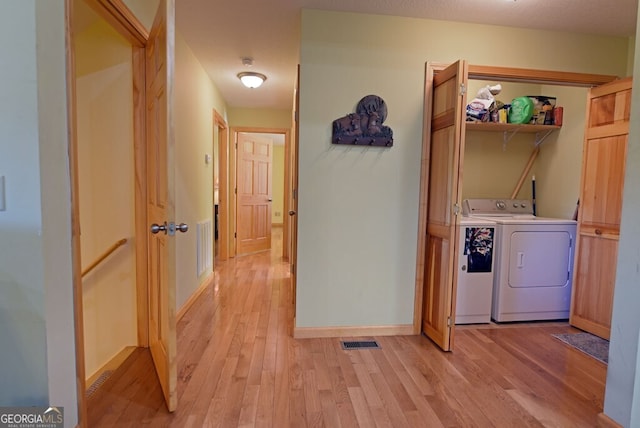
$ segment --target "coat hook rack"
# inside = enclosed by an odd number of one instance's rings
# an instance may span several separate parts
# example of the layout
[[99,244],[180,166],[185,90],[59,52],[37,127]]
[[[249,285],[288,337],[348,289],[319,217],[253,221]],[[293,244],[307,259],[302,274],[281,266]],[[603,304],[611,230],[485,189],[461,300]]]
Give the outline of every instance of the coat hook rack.
[[387,116],[387,109],[386,104],[381,97],[374,95],[367,95],[358,102],[356,109],[356,113],[350,113],[333,121],[332,143],[334,144],[388,147],[393,146],[393,132],[390,127],[382,125]]

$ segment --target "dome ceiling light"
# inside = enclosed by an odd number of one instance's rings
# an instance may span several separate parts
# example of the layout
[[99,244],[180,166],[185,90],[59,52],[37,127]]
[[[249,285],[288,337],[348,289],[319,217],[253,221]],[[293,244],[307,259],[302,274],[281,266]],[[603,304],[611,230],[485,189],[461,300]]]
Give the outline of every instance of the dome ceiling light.
[[266,77],[264,74],[253,72],[242,72],[237,75],[243,84],[248,88],[259,88],[266,79]]
[[[237,75],[245,87],[250,88],[256,88],[260,87],[267,78],[264,74],[259,73],[255,72],[242,72]],[[242,60],[242,64],[247,67],[251,67],[253,64],[253,59],[249,57],[243,57]]]

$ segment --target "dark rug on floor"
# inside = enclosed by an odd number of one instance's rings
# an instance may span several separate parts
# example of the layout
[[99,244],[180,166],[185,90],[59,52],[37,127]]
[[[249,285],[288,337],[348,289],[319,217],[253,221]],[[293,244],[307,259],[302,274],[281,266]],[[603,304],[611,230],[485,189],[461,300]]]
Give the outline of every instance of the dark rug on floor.
[[609,341],[588,333],[582,332],[583,333],[561,334],[553,334],[554,337],[581,351],[594,358],[606,364],[608,363]]

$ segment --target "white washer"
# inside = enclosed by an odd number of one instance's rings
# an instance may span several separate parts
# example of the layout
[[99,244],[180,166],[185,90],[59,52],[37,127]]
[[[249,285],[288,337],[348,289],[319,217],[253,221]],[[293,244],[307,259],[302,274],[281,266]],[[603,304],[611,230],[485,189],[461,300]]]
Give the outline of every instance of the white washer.
[[458,273],[455,319],[456,324],[490,323],[491,319],[492,293],[494,276],[494,262],[496,223],[494,221],[475,218],[463,217],[460,223]]
[[492,305],[492,319],[497,322],[567,319],[569,317],[576,224],[575,220],[537,217],[533,215],[531,200],[468,199],[464,201],[463,212],[471,217],[486,218],[496,222],[497,233],[495,259],[496,257]]

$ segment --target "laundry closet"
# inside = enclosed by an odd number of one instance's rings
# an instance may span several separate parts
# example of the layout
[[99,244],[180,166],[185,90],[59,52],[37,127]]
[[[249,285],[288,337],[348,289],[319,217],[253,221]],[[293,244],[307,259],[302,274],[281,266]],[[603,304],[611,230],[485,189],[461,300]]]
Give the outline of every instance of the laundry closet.
[[[457,302],[464,311],[464,288],[457,289],[469,276],[464,233],[463,201],[471,200],[490,201],[499,206],[505,201],[518,207],[510,209],[516,214],[535,214],[530,221],[499,221],[496,228],[484,225],[493,236],[493,276],[506,284],[503,288],[513,301],[504,314],[495,312],[496,293],[494,288],[491,319],[502,321],[518,321],[568,318],[577,236],[575,216],[581,192],[585,119],[589,89],[614,80],[614,76],[592,75],[469,65],[461,61],[448,67],[437,64],[427,64],[425,87],[425,128],[424,133],[420,227],[424,229],[422,268],[424,277],[422,316],[422,330],[446,351],[452,347],[451,333],[455,322],[465,322],[456,312],[456,291],[463,291]],[[466,105],[483,86],[501,84],[502,90],[494,98],[508,105],[516,97],[531,96],[554,97],[556,106],[564,109],[562,126],[466,122]],[[498,251],[519,240],[538,251],[531,251],[515,248],[506,256]],[[555,308],[545,303],[550,300],[563,300],[562,308]],[[524,289],[537,281],[537,291]],[[499,229],[504,229],[510,238],[500,237]],[[516,300],[526,302],[528,307],[517,307]],[[504,257],[511,257],[511,267],[505,265]],[[510,224],[531,224],[530,228]],[[468,322],[482,322],[471,316]],[[551,286],[559,288],[554,295]]]

